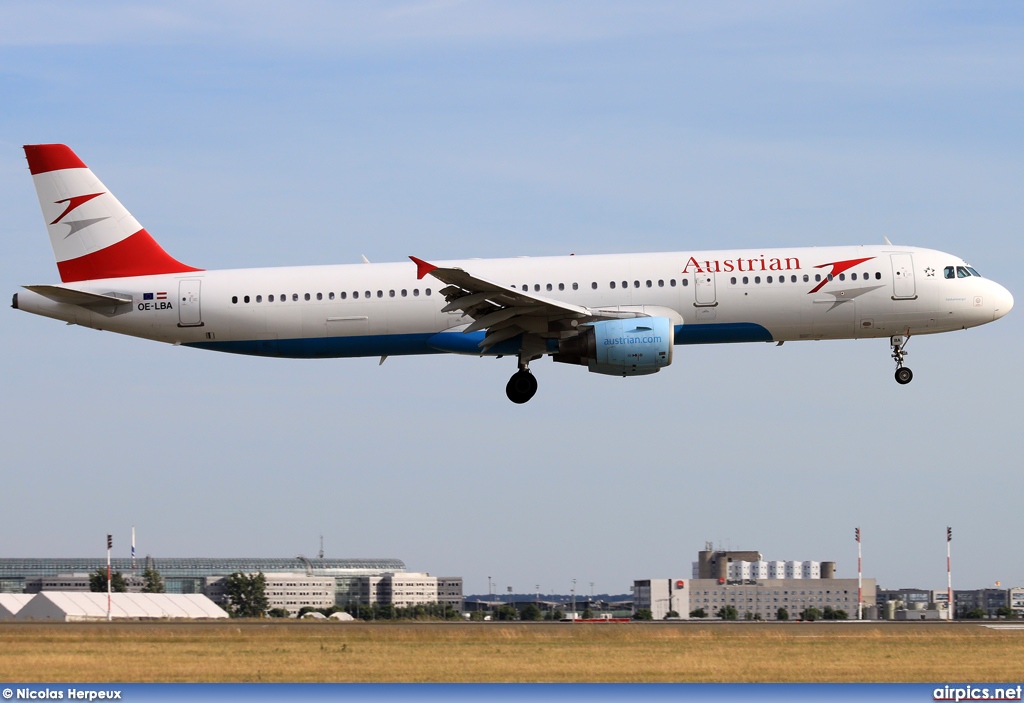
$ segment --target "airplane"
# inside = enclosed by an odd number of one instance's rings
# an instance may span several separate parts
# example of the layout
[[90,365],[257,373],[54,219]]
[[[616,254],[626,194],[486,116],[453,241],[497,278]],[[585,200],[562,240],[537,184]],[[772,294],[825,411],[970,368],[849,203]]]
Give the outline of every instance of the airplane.
[[538,388],[529,364],[548,355],[556,362],[585,366],[592,373],[627,377],[655,373],[672,363],[675,345],[875,338],[888,338],[898,384],[910,383],[914,375],[904,362],[910,337],[970,328],[997,320],[1013,308],[1012,294],[955,255],[908,246],[873,245],[482,259],[431,262],[414,256],[404,262],[269,268],[206,270],[185,265],[168,254],[69,147],[58,143],[24,146],[62,283],[25,286],[13,296],[12,308],[74,324],[193,348],[268,357],[304,358],[373,357],[443,353],[518,358],[518,368],[506,385],[506,396],[517,405],[531,400]]

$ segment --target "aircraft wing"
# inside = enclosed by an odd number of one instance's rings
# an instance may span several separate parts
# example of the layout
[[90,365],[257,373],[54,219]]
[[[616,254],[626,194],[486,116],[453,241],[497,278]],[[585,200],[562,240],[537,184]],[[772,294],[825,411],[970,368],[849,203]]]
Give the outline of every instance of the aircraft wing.
[[543,353],[544,343],[542,338],[558,337],[561,329],[571,334],[576,333],[572,321],[591,320],[596,316],[589,308],[538,296],[474,276],[461,268],[441,268],[415,257],[409,257],[417,266],[418,279],[430,275],[448,285],[440,291],[448,303],[442,310],[448,312],[459,310],[475,320],[462,331],[468,333],[486,329],[486,336],[480,344],[481,354],[498,343],[521,334],[532,336],[537,340],[537,355]]

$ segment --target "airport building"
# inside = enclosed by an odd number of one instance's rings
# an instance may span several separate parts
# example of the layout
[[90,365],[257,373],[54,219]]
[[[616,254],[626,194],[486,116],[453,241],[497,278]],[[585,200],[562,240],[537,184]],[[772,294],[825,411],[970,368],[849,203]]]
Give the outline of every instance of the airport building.
[[[703,610],[707,617],[716,617],[718,612],[729,605],[735,608],[739,619],[755,618],[765,620],[775,620],[780,609],[785,609],[790,619],[796,619],[808,608],[843,610],[850,619],[856,619],[858,610],[858,582],[856,578],[836,579],[834,562],[764,561],[760,553],[753,551],[713,551],[709,548],[699,553],[698,561],[693,563],[691,579],[648,579],[634,581],[634,611],[648,607],[655,619],[663,619],[673,610],[680,618],[687,619],[692,611]],[[865,578],[863,582],[862,601],[865,607],[875,604],[875,579]]]
[[388,604],[398,607],[408,607],[438,603],[451,606],[460,613],[463,605],[463,586],[461,577],[433,577],[426,573],[403,572],[362,578],[360,592],[359,605],[367,606]]
[[[334,581],[334,604],[341,605],[358,602],[361,578],[405,572],[405,564],[399,559],[329,559],[298,557],[294,558],[147,558],[135,560],[118,558],[112,560],[112,570],[123,574],[129,582],[129,590],[134,591],[145,569],[152,568],[161,573],[167,593],[203,594],[209,578],[227,576],[237,572],[273,574],[304,574],[308,577],[331,577]],[[29,589],[48,590],[75,590],[73,583],[85,584],[80,590],[88,590],[88,575],[99,570],[106,571],[106,558],[2,558],[0,562],[0,593],[27,593]],[[44,583],[63,584],[54,588],[45,587]]]
[[[433,577],[425,573],[406,572],[404,563],[396,559],[326,559],[299,557],[292,559],[193,558],[169,559],[147,557],[135,561],[134,568],[131,559],[112,559],[112,571],[122,573],[129,592],[141,592],[146,583],[141,574],[150,567],[160,573],[168,593],[185,594],[208,594],[218,603],[223,602],[223,579],[233,573],[264,574],[267,579],[267,596],[272,608],[281,607],[294,613],[305,606],[324,608],[333,606],[387,604],[399,607],[430,603],[446,604],[461,612],[463,604],[463,582],[461,577]],[[0,559],[0,593],[89,592],[89,576],[99,570],[106,572],[106,559]]]
[[[284,609],[294,616],[304,607],[319,609],[329,608],[335,605],[335,578],[323,576],[308,576],[304,573],[271,573],[264,575],[266,582],[265,593],[270,609]],[[211,600],[224,608],[228,605],[225,589],[227,577],[207,577],[205,591]]]

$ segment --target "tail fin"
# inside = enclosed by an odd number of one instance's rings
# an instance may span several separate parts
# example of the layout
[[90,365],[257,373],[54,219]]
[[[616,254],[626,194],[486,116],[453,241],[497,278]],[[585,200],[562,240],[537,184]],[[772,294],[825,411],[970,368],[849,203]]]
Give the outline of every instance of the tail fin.
[[170,273],[182,273],[202,270],[184,265],[168,255],[150,235],[93,174],[69,147],[58,144],[24,146],[62,281],[66,282]]

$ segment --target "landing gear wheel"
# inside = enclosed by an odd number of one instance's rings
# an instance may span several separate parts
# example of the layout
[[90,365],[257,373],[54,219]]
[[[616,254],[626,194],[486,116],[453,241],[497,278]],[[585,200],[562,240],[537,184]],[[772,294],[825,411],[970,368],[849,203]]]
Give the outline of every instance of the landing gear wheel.
[[524,369],[517,372],[511,377],[506,387],[506,392],[507,396],[513,403],[522,404],[530,400],[535,394],[538,387],[538,383],[536,379],[529,370]]
[[905,385],[911,382],[913,378],[913,373],[910,368],[904,367],[896,368],[895,375],[895,381],[901,385]]

